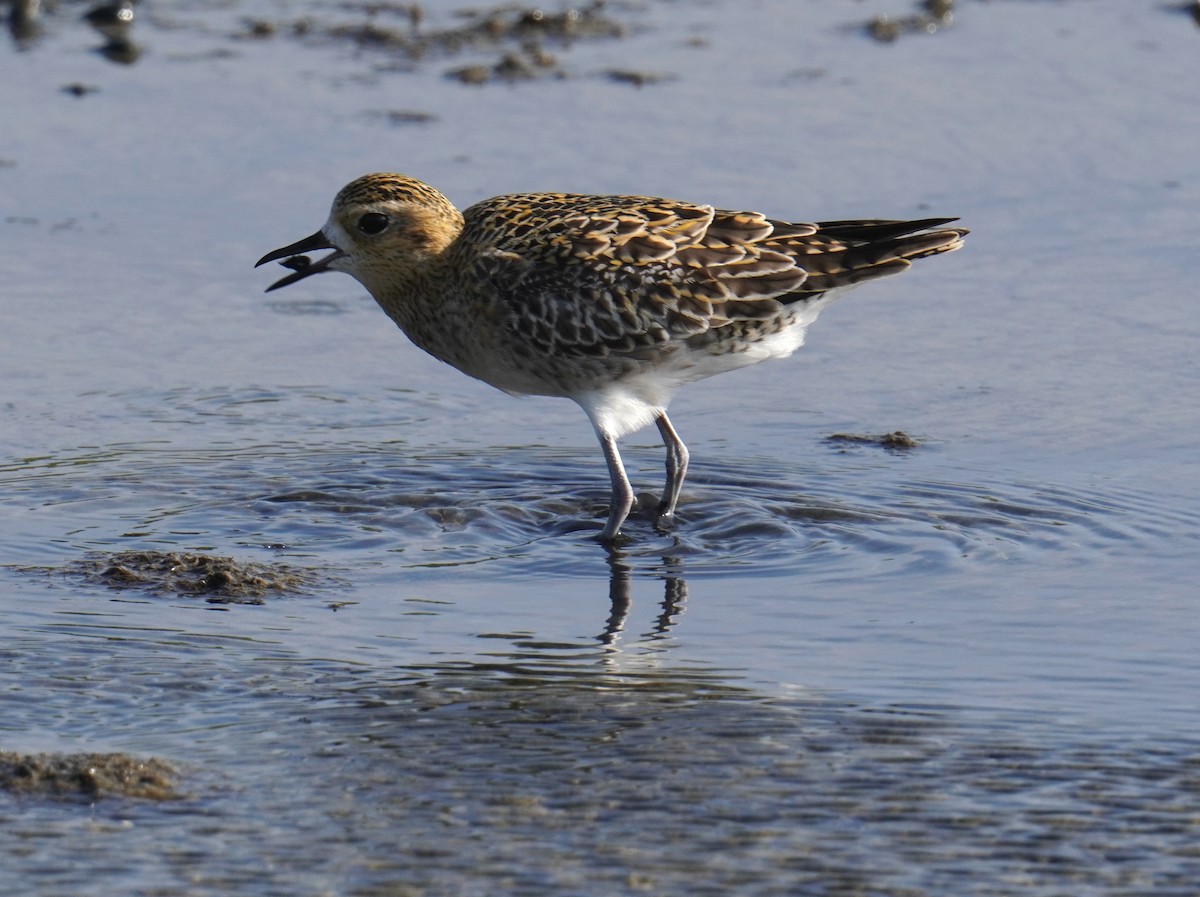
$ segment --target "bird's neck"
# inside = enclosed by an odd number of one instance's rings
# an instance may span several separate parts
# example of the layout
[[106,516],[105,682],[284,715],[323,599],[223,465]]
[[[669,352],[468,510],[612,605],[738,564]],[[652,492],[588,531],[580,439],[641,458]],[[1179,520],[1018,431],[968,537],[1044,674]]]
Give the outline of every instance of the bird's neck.
[[365,284],[380,306],[417,346],[441,360],[470,373],[474,356],[479,348],[463,337],[478,332],[469,319],[478,312],[458,288],[453,265],[442,255],[431,255],[408,267],[402,277],[386,276],[378,278],[378,282]]

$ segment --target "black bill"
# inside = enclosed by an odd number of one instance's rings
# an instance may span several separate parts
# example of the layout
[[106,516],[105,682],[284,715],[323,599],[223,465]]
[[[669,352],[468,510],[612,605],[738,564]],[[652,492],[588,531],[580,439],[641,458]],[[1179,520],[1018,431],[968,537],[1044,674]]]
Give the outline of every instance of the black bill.
[[[269,286],[267,292],[289,285],[311,275],[325,272],[331,262],[342,255],[341,250],[336,250],[320,230],[312,235],[297,242],[273,251],[263,256],[254,266],[257,267],[271,261],[282,260],[284,266],[293,269],[293,273],[282,278]],[[323,249],[335,249],[333,253],[313,262],[302,254]]]

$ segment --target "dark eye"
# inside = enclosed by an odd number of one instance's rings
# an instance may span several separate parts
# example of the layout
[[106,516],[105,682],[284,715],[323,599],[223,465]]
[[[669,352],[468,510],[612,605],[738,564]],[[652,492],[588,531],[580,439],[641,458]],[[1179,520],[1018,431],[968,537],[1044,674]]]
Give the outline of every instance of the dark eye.
[[365,213],[358,219],[357,226],[362,233],[369,235],[377,235],[386,229],[390,223],[389,219],[386,215],[379,213]]

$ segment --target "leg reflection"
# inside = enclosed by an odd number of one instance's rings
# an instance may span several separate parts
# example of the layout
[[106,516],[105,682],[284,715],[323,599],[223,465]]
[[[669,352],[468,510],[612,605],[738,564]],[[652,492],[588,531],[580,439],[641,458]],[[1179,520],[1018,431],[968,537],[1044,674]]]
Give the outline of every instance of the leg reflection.
[[[611,608],[603,633],[596,638],[602,645],[615,645],[619,634],[624,630],[632,605],[632,568],[627,554],[614,546],[610,545],[606,547],[610,573],[609,594]],[[656,572],[664,582],[664,595],[660,612],[655,621],[652,631],[645,634],[646,638],[658,639],[667,635],[682,611],[687,597],[687,584],[680,571],[681,565],[678,558],[665,556]]]

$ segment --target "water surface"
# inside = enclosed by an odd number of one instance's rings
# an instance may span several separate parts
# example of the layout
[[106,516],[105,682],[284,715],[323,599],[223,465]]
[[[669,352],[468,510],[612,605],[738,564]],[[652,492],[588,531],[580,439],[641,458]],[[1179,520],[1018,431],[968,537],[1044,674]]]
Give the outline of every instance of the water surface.
[[[521,42],[433,48],[418,58],[365,36],[364,25],[410,33],[406,14],[249,2],[221,5],[171,3],[138,12],[136,62],[114,63],[74,2],[43,14],[40,35],[0,51],[0,191],[5,273],[0,351],[1,749],[122,752],[164,758],[182,769],[178,801],[64,800],[0,794],[1,890],[34,894],[857,894],[1188,895],[1198,877],[1196,558],[1200,531],[1194,278],[1199,194],[1196,24],[1167,7],[1116,2],[957,3],[954,26],[881,44],[861,27],[872,15],[912,16],[910,3],[607,4],[622,37],[543,35],[544,77],[471,86],[446,73],[522,54]],[[603,462],[583,415],[566,401],[507,398],[419,354],[348,278],[321,278],[263,297],[273,274],[249,267],[263,252],[314,231],[338,187],[360,173],[393,169],[426,179],[463,206],[495,193],[534,189],[660,194],[802,218],[959,215],[972,231],[967,248],[860,291],[822,315],[797,357],[702,383],[681,394],[671,413],[694,456],[676,530],[662,534],[640,517],[617,552],[595,544],[608,499]],[[310,570],[310,586],[253,607],[102,585],[60,571],[82,559],[130,549],[199,552]],[[626,440],[629,471],[648,506],[662,484],[662,448],[645,432]],[[919,440],[909,451],[828,439],[900,430]],[[426,34],[462,23],[448,11],[426,10]]]

